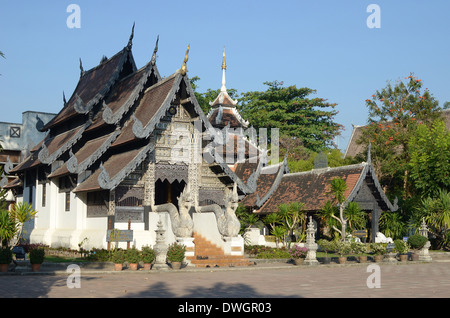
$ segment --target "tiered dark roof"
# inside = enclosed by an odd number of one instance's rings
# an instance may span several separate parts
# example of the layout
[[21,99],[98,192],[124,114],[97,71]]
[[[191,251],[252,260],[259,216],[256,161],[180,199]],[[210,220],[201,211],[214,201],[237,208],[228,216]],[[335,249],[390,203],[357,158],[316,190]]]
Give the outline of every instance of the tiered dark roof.
[[[64,101],[64,108],[42,129],[48,133],[44,140],[31,151],[31,155],[11,171],[19,174],[36,167],[46,167],[48,178],[60,177],[71,174],[78,175],[88,172],[74,190],[74,192],[92,191],[116,188],[153,150],[154,145],[150,140],[153,131],[164,116],[168,116],[168,110],[172,103],[187,102],[201,121],[205,132],[213,128],[197,102],[188,77],[184,72],[178,71],[164,79],[160,76],[156,66],[156,47],[150,62],[140,69],[136,68],[131,49],[131,36],[128,45],[122,50],[109,59],[102,59],[99,65],[87,71],[81,70],[80,79],[74,92],[68,102]],[[228,178],[228,182],[236,182],[241,193],[250,193],[254,191],[247,183],[242,181],[225,163],[217,163],[216,166],[222,178]]]

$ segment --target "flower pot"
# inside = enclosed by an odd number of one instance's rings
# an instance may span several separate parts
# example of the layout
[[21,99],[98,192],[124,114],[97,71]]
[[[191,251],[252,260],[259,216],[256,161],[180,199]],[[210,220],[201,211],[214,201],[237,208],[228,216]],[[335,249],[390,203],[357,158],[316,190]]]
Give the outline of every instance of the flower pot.
[[384,257],[384,255],[382,255],[376,254],[378,255],[374,255],[374,258],[375,262],[382,262],[382,261]]
[[0,272],[7,272],[9,267],[9,264],[0,264]]
[[181,267],[181,262],[171,262],[171,266],[173,270],[174,269],[179,270]]
[[419,253],[411,253],[411,261],[419,261]]
[[362,255],[360,256],[359,257],[359,263],[366,263],[367,261],[367,256],[363,255]]
[[123,267],[123,264],[119,263],[120,264],[114,264],[114,267],[115,271],[122,271]]
[[144,263],[144,267],[143,265],[144,270],[150,270],[151,269],[151,265],[153,264],[150,263]]
[[331,257],[324,257],[323,260],[323,264],[330,264],[331,262]]
[[338,257],[338,260],[339,264],[345,264],[347,260],[347,257],[343,257],[345,256],[341,257]]
[[41,265],[42,264],[31,264],[32,270],[33,272],[37,272],[40,271]]
[[295,258],[294,261],[295,265],[302,265],[304,262],[304,258]]
[[408,261],[408,254],[401,254],[399,255],[400,261],[404,262]]
[[130,270],[134,270],[134,271],[138,269],[138,263],[129,263],[129,266]]

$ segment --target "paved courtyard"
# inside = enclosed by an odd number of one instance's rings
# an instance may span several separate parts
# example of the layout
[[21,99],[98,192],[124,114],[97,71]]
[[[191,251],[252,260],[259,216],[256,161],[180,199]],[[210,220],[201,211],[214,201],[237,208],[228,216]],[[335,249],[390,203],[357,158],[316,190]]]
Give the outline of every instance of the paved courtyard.
[[[341,297],[348,298],[450,298],[450,263],[448,259],[429,263],[414,263],[393,265],[380,263],[378,270],[367,267],[376,263],[345,265],[294,266],[290,264],[274,263],[259,264],[248,268],[223,269],[225,268],[171,270],[166,272],[152,270],[148,272],[141,271],[133,272],[126,270],[121,272],[99,271],[81,271],[79,288],[67,288],[69,274],[62,271],[51,274],[0,275],[0,286],[4,292],[0,297],[9,298],[99,298],[140,297],[187,298],[317,298]],[[375,286],[368,288],[368,282]],[[377,289],[376,283],[380,283]]]

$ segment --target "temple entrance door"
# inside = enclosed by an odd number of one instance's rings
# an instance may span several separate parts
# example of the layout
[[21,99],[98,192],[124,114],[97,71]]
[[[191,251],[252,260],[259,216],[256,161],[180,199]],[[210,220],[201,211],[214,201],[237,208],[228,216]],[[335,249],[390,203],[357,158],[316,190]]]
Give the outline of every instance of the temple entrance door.
[[155,205],[158,205],[168,203],[173,203],[178,209],[178,201],[177,199],[183,191],[186,184],[184,180],[180,182],[177,180],[171,183],[166,179],[162,182],[159,178],[155,184]]

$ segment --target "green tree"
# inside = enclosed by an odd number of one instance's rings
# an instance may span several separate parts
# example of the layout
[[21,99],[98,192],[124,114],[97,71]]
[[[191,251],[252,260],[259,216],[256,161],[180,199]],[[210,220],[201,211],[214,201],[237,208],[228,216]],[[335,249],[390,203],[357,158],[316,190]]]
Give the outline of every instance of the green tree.
[[12,208],[11,213],[11,217],[16,220],[17,224],[16,232],[15,237],[10,243],[11,246],[15,246],[20,239],[23,231],[23,225],[27,222],[31,220],[36,216],[37,212],[30,203],[26,202],[19,202]]
[[267,215],[266,215],[264,219],[263,220],[266,225],[271,226],[269,227],[273,230],[274,229],[276,225],[281,223],[281,219],[278,213],[271,213]]
[[436,238],[436,248],[450,247],[450,193],[445,189],[439,189],[435,197],[431,197],[429,196],[421,200],[421,201],[413,211],[412,222],[417,231],[420,227],[422,221],[424,219],[430,231]]
[[257,129],[262,128],[280,128],[280,136],[288,136],[298,138],[302,141],[304,146],[308,149],[315,151],[319,151],[328,147],[336,136],[340,134],[342,127],[343,126],[334,122],[334,116],[338,113],[335,109],[336,103],[328,103],[324,98],[307,98],[311,94],[316,93],[315,90],[308,88],[298,88],[294,85],[286,87],[283,86],[283,82],[275,81],[263,83],[269,87],[266,91],[259,92],[255,91],[243,93],[239,99],[239,103],[241,106],[241,115],[249,121],[251,125]]
[[278,246],[279,243],[283,241],[286,234],[286,230],[284,227],[280,226],[274,226],[276,227],[272,229],[271,233],[275,238],[277,246]]
[[381,214],[379,222],[380,230],[383,233],[388,237],[395,239],[393,240],[402,238],[405,233],[406,235],[406,223],[404,219],[404,215],[402,215],[401,211],[397,211],[393,212],[385,212]]
[[292,202],[288,204],[281,204],[278,209],[278,213],[282,221],[288,235],[291,237],[294,235],[294,230],[299,226],[304,228],[306,221],[306,213],[304,210],[304,204],[297,202]]
[[412,74],[405,78],[405,82],[399,80],[394,83],[388,82],[385,88],[376,91],[372,98],[365,101],[369,112],[368,124],[363,131],[358,143],[366,145],[370,142],[372,146],[371,157],[381,183],[390,197],[399,196],[405,199],[411,196],[411,186],[409,180],[409,141],[419,123],[430,127],[432,122],[440,117],[440,109],[437,101],[427,88],[423,89],[423,81]]
[[410,177],[417,194],[427,197],[437,195],[440,189],[450,189],[450,133],[447,129],[443,121],[435,121],[432,126],[420,125],[417,128],[415,134],[412,135],[409,142],[410,146],[409,149],[410,163],[409,161]]
[[[295,159],[295,153],[293,153],[291,157],[291,151],[289,154],[287,161],[288,166],[291,173],[299,172],[304,171],[309,171],[315,168],[315,160],[318,153],[316,152],[310,152],[303,157],[306,159]],[[326,154],[328,167],[338,167],[356,163],[355,159],[350,157],[345,158],[341,151],[338,149],[328,149],[323,152]]]

